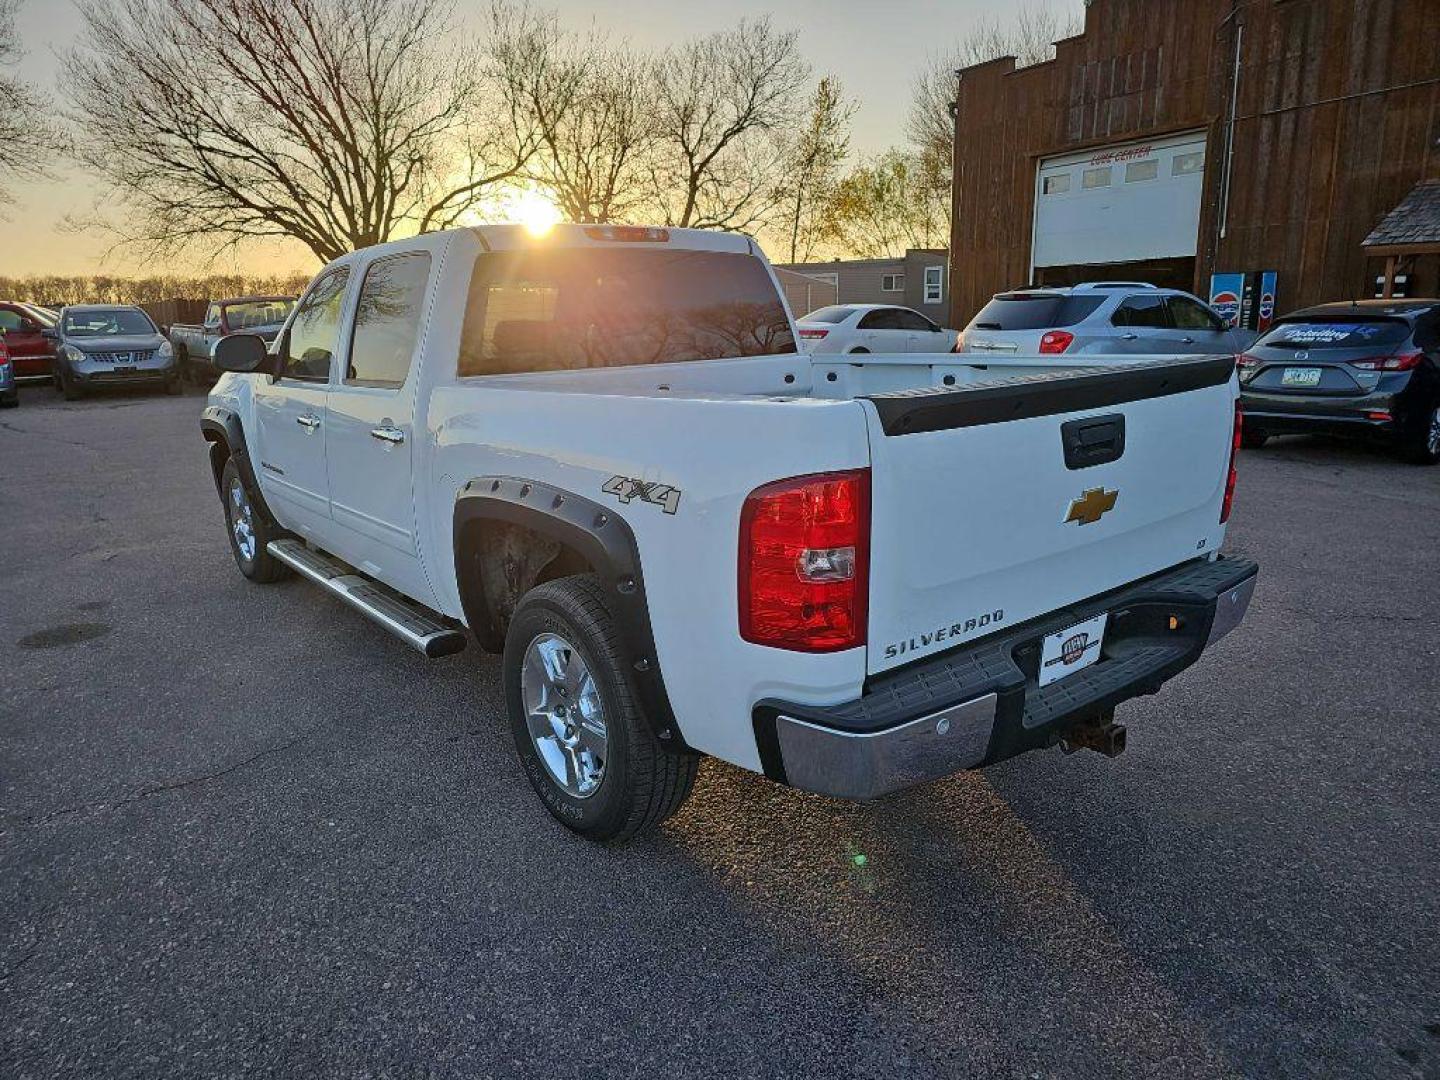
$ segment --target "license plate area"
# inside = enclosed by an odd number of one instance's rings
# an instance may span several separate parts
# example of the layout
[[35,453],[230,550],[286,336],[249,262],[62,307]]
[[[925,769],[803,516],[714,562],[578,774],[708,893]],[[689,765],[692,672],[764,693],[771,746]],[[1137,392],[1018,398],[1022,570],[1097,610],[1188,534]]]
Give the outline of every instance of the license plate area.
[[1320,384],[1322,376],[1322,369],[1315,368],[1288,367],[1282,373],[1281,382],[1283,386],[1298,387],[1314,387]]
[[1099,659],[1109,616],[1108,611],[1049,635],[1043,638],[1038,673],[1038,685],[1044,687],[1093,664]]

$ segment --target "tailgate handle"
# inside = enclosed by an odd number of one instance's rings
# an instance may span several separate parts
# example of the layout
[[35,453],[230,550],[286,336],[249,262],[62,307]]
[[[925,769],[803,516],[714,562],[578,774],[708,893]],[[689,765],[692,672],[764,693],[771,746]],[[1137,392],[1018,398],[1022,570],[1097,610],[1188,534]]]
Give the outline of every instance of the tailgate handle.
[[1068,421],[1061,426],[1062,442],[1066,467],[1072,470],[1082,469],[1115,461],[1123,455],[1125,444],[1125,418],[1123,413]]

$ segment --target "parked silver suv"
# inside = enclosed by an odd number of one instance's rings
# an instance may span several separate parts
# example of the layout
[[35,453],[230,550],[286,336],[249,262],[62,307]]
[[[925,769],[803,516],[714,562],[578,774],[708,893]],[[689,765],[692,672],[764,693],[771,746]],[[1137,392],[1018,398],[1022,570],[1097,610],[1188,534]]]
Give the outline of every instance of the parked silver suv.
[[997,356],[1048,354],[1210,354],[1239,353],[1255,335],[1231,329],[1210,307],[1191,294],[1140,282],[1095,282],[1066,287],[1027,288],[998,294],[966,325],[953,351]]

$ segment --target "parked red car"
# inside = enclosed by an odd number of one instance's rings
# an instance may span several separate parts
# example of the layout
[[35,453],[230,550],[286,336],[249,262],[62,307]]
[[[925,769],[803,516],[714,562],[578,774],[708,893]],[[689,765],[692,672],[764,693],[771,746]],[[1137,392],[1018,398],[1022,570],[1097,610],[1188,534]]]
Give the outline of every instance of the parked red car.
[[16,302],[0,301],[0,332],[3,336],[17,382],[36,381],[48,381],[52,379],[56,342],[42,337],[42,332],[55,324],[55,317],[44,309],[33,305]]

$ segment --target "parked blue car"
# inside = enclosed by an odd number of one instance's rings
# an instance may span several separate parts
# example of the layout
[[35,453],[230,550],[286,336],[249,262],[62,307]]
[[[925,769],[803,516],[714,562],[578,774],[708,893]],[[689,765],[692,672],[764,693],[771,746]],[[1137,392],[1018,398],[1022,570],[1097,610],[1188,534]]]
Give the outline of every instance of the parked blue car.
[[17,406],[19,402],[13,363],[3,341],[0,341],[0,407],[12,407]]
[[179,394],[183,388],[171,344],[161,333],[149,316],[140,307],[117,305],[77,305],[63,307],[56,326],[43,332],[58,343],[55,366],[58,381],[67,400],[75,400],[90,388],[139,383],[163,386],[168,393]]

